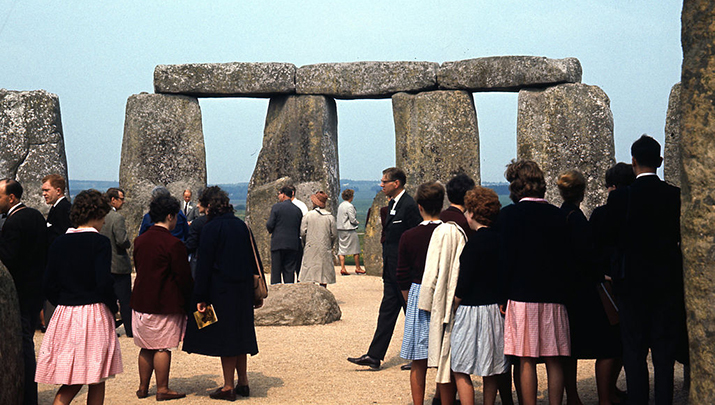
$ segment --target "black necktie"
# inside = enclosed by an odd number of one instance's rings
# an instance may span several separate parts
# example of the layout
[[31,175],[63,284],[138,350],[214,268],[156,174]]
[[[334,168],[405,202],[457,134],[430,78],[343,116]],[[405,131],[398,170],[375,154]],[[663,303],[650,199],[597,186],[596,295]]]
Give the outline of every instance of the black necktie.
[[394,198],[389,201],[388,208],[388,215],[393,215],[392,212],[395,202]]

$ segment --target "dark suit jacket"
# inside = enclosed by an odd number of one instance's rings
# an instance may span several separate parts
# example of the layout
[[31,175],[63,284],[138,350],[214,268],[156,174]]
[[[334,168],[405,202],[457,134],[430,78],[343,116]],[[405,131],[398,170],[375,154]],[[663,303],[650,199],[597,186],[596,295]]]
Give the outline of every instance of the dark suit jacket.
[[289,200],[273,204],[266,226],[267,230],[272,235],[271,242],[271,250],[294,250],[298,251],[302,249],[300,238],[300,228],[302,217],[302,211]]
[[21,302],[27,299],[38,298],[42,296],[42,281],[46,263],[47,245],[47,227],[44,217],[39,211],[21,205],[7,218],[0,233],[0,258],[12,276]]
[[682,293],[683,280],[682,261],[680,246],[680,189],[668,184],[654,175],[640,177],[629,187],[614,190],[609,195],[607,205],[608,223],[610,236],[625,256],[625,272],[623,280],[616,280],[621,286],[623,292],[634,293],[652,293],[656,296],[667,291]]
[[111,273],[118,274],[130,274],[132,270],[131,261],[127,250],[131,245],[126,231],[125,220],[122,215],[114,210],[110,210],[105,218],[105,222],[100,232],[103,235],[109,238],[111,244],[112,256],[112,260]]
[[48,246],[53,242],[56,237],[65,233],[68,228],[72,227],[69,217],[71,206],[71,204],[66,196],[56,204],[58,205],[52,207],[49,212],[47,217],[48,237]]
[[383,268],[383,279],[396,282],[396,273],[399,245],[400,238],[405,231],[418,225],[422,220],[416,203],[410,195],[405,192],[394,207],[395,215],[390,215],[389,211],[383,228],[384,232],[385,238],[382,244]]

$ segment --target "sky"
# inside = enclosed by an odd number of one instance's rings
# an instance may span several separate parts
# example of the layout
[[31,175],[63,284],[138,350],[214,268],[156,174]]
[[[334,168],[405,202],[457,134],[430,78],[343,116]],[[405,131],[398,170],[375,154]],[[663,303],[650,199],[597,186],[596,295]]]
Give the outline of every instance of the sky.
[[[126,101],[134,93],[153,92],[153,68],[160,64],[245,62],[285,62],[301,66],[315,63],[366,61],[422,61],[441,62],[502,55],[532,55],[553,58],[578,57],[583,69],[582,82],[602,88],[610,98],[613,113],[617,161],[630,161],[629,145],[644,132],[663,142],[669,89],[680,80],[682,57],[679,26],[683,2],[634,0],[570,1],[464,0],[240,1],[162,1],[150,0],[113,2],[0,0],[0,88],[11,90],[46,90],[59,96],[70,180],[118,180]],[[260,150],[269,99],[201,99],[200,103],[206,150],[208,180],[210,184],[248,182]],[[391,100],[337,100],[340,178],[359,180],[379,179],[383,168],[395,165],[394,132]],[[483,182],[503,181],[504,166],[516,155],[517,93],[474,93],[480,132],[481,177]]]

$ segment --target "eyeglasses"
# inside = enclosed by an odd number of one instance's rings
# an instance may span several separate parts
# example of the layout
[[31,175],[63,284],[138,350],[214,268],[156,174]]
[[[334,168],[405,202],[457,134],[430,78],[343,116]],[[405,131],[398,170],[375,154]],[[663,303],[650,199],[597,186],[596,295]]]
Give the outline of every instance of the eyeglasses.
[[387,184],[391,182],[395,182],[397,180],[390,180],[384,181],[386,180],[381,180],[380,184]]

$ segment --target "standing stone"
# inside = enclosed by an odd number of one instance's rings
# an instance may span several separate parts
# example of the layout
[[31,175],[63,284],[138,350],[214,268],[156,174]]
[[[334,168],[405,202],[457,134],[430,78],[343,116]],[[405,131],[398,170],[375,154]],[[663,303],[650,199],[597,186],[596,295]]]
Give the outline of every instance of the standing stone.
[[664,166],[664,180],[673,185],[680,187],[681,183],[682,164],[681,149],[681,111],[680,107],[681,87],[681,83],[676,83],[671,90],[669,98],[665,129]]
[[4,265],[0,262],[0,326],[0,373],[0,404],[17,405],[22,403],[21,399],[23,390],[24,363],[23,359],[19,304],[13,279]]
[[166,93],[190,95],[198,97],[270,97],[280,94],[295,94],[295,65],[287,63],[234,63],[203,63],[156,66],[154,73],[154,87],[156,93]]
[[363,239],[363,260],[365,269],[368,275],[381,276],[383,272],[382,245],[381,243],[382,225],[380,214],[380,209],[387,206],[388,201],[385,195],[382,191],[378,191],[369,210],[368,217],[365,226],[365,231]]
[[588,218],[594,208],[605,203],[606,195],[602,186],[606,170],[615,164],[613,130],[613,118],[608,97],[599,87],[582,84],[565,84],[543,89],[526,89],[519,92],[517,126],[517,154],[519,159],[534,160],[544,172],[547,186],[546,199],[559,207],[562,202],[556,183],[559,174],[566,170],[576,169],[582,172],[587,181],[586,195],[580,207]]
[[271,206],[277,202],[277,189],[284,184],[291,183],[297,188],[296,196],[310,208],[312,204],[308,196],[323,189],[330,197],[327,207],[335,216],[339,194],[338,150],[337,141],[337,113],[334,99],[321,96],[282,96],[270,99],[264,134],[263,145],[249,184],[246,211],[246,218],[254,233],[266,270],[270,269],[270,237],[265,227],[270,211]]
[[524,88],[535,87],[544,87],[562,83],[580,83],[582,75],[582,66],[577,58],[554,59],[532,56],[498,56],[472,59],[453,62],[446,62],[441,65],[438,74],[438,81],[440,89],[466,90],[471,92],[486,91],[518,91]]
[[715,231],[715,154],[715,77],[712,66],[715,55],[715,32],[712,28],[715,23],[715,3],[704,0],[685,0],[682,13],[682,43],[684,60],[682,69],[681,92],[682,177],[681,210],[682,247],[684,256],[685,292],[689,338],[691,377],[689,404],[715,404],[715,305]]
[[333,63],[323,63],[299,67],[296,73],[296,94],[319,94],[339,98],[349,99],[362,98],[387,98],[398,92],[415,92],[435,89],[437,85],[437,72],[439,65],[433,62],[367,62]]
[[164,186],[176,197],[180,199],[184,189],[198,190],[206,186],[206,168],[205,151],[200,109],[197,98],[185,96],[151,94],[143,93],[130,96],[127,102],[119,179],[120,187],[125,190],[127,199],[122,211],[127,223],[127,230],[131,239],[137,236],[142,217],[148,210],[151,190],[156,186]]
[[479,136],[476,111],[472,95],[464,91],[433,91],[415,94],[399,93],[392,97],[395,130],[396,166],[404,170],[407,176],[406,187],[411,195],[422,182],[441,180],[444,184],[457,173],[467,173],[478,185],[480,181]]
[[[23,201],[26,205],[38,209],[44,214],[49,213],[49,207],[45,203],[41,193],[41,179],[48,174],[56,173],[68,180],[67,165],[62,128],[59,100],[58,96],[44,90],[30,91],[11,91],[0,88],[0,178],[13,178],[20,182],[24,188]],[[68,193],[69,185],[65,191]]]

